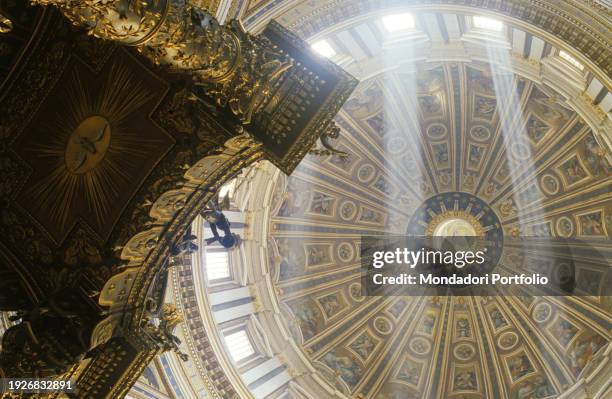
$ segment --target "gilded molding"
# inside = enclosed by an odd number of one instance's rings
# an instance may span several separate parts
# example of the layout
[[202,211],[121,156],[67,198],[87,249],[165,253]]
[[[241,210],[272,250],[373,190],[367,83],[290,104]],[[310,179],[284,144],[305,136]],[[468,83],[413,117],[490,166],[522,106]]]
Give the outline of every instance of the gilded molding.
[[248,34],[236,19],[221,26],[211,13],[188,3],[168,0],[143,2],[120,0],[106,2],[74,0],[34,0],[35,4],[56,6],[74,25],[85,27],[92,36],[134,46],[156,64],[166,65],[173,69],[191,72],[196,84],[204,87],[207,93],[220,107],[227,107],[245,124],[249,124],[255,115],[261,111],[271,98],[273,88],[280,84],[285,74],[293,65],[293,60],[266,38]]

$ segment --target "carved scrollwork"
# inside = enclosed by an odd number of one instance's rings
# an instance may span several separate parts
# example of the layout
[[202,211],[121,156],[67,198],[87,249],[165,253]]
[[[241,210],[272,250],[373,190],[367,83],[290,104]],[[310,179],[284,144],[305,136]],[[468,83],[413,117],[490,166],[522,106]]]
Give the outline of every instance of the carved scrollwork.
[[249,124],[271,99],[273,91],[280,83],[285,73],[293,67],[293,60],[265,37],[249,35],[237,19],[223,26],[207,11],[183,2],[167,0],[118,0],[101,2],[94,0],[32,0],[36,4],[57,6],[74,25],[85,27],[91,35],[104,39],[117,41],[134,46],[156,64],[166,65],[174,69],[192,72],[196,84],[204,87],[207,95],[219,106],[226,107],[245,124]]
[[34,0],[33,4],[48,5],[53,5],[59,8],[74,25],[86,27],[91,35],[96,37],[119,41],[128,44],[137,43],[144,40],[153,33],[164,20],[167,13],[170,2],[166,0],[143,1],[125,0],[104,1],[88,0],[83,1],[77,0],[60,1],[54,0]]
[[323,149],[315,148],[310,150],[309,153],[314,155],[323,156],[335,155],[344,158],[350,156],[346,152],[335,149],[331,143],[330,140],[336,139],[340,137],[340,129],[332,120],[327,129],[320,138],[320,141],[324,148]]
[[[179,350],[179,346],[181,342],[179,338],[173,334],[174,330],[179,323],[183,322],[183,318],[175,305],[166,302],[162,307],[158,314],[151,315],[146,318],[146,322],[143,329],[144,333],[156,344],[161,351],[174,351],[184,361],[188,361],[188,355]],[[154,319],[157,323],[153,323]]]

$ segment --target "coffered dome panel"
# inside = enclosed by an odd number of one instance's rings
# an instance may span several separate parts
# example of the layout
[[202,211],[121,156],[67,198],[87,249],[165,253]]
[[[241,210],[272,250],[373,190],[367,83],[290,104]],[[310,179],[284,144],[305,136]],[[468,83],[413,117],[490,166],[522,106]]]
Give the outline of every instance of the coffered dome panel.
[[[233,200],[238,210],[248,216],[244,244],[230,256],[236,277],[224,288],[201,277],[200,312],[212,315],[207,331],[222,337],[238,325],[245,325],[259,360],[248,363],[231,361],[231,348],[220,345],[227,357],[226,368],[234,370],[236,381],[255,397],[404,399],[409,398],[534,398],[567,397],[589,390],[605,398],[600,382],[610,378],[611,301],[605,296],[548,297],[517,290],[510,296],[476,297],[363,297],[360,282],[360,237],[390,233],[486,235],[490,238],[542,236],[583,239],[609,260],[612,223],[612,169],[608,150],[611,136],[608,75],[583,59],[561,56],[564,46],[551,35],[515,20],[500,18],[501,30],[481,28],[465,9],[430,6],[412,10],[415,26],[397,36],[384,31],[381,10],[352,10],[332,2],[305,2],[291,9],[273,9],[281,21],[314,41],[325,39],[336,53],[330,57],[362,80],[335,120],[342,131],[334,146],[350,156],[307,156],[289,178],[267,164],[261,164],[243,175]],[[236,297],[234,319],[220,318],[216,294],[243,286],[249,289]],[[259,379],[276,390],[265,394],[250,378],[264,363],[276,365]],[[578,276],[581,285],[599,284],[609,278],[595,270]],[[255,29],[268,10],[258,4],[245,21]],[[535,267],[546,267],[546,259],[534,252],[525,262]]]

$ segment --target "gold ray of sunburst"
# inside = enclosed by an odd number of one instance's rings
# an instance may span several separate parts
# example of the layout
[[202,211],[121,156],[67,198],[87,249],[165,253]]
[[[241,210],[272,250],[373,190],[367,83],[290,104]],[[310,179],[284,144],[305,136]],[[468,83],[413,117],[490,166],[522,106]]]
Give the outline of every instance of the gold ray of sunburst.
[[[58,99],[60,112],[46,118],[42,124],[46,130],[46,142],[32,145],[29,152],[35,156],[43,158],[47,157],[51,168],[47,178],[40,180],[27,189],[27,195],[37,201],[39,206],[47,209],[52,220],[64,230],[69,220],[69,216],[79,201],[85,201],[88,211],[94,215],[97,224],[102,225],[111,208],[116,204],[112,202],[122,194],[118,191],[119,183],[129,182],[132,177],[129,170],[133,170],[157,143],[154,139],[144,137],[134,125],[131,116],[156,95],[150,91],[142,80],[135,77],[128,67],[117,63],[112,65],[108,74],[97,90],[92,82],[83,82],[80,72],[73,72],[64,91],[65,95]],[[72,173],[68,168],[65,161],[66,146],[73,132],[82,121],[94,115],[102,116],[109,122],[111,135],[109,147],[101,161],[90,170],[81,174]]]

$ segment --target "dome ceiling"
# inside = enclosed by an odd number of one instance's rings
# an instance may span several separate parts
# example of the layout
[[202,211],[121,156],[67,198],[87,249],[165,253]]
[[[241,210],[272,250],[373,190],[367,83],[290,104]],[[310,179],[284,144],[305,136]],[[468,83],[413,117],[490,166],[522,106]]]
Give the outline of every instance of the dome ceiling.
[[[244,364],[234,368],[253,397],[410,399],[415,398],[549,398],[572,392],[607,361],[610,350],[612,302],[606,297],[539,297],[517,291],[515,296],[479,297],[361,297],[359,252],[360,236],[388,233],[449,234],[456,232],[516,237],[538,236],[573,237],[587,240],[609,257],[612,222],[612,170],[609,157],[611,96],[593,72],[580,63],[572,68],[552,43],[506,24],[497,34],[475,29],[470,15],[428,12],[415,13],[415,29],[386,42],[378,16],[354,22],[321,20],[325,33],[304,31],[328,42],[336,53],[331,58],[362,80],[336,119],[342,135],[334,144],[350,157],[306,157],[290,177],[282,176],[267,165],[259,165],[244,176],[235,199],[246,216],[248,229],[240,254],[234,255],[236,280],[248,285],[253,302],[253,345],[289,369],[283,388],[265,395]],[[236,321],[221,320],[205,299],[197,299],[201,313],[213,313],[219,335],[236,328]],[[281,21],[300,32],[300,16],[308,1],[297,10],[282,12]],[[603,277],[595,273],[578,276],[579,284],[599,284]],[[548,260],[533,254],[526,262],[534,267],[546,267]],[[220,295],[220,286],[205,287],[210,304]],[[202,326],[186,335],[197,345]],[[185,283],[198,286],[197,265],[195,283],[185,276]],[[257,18],[246,22],[257,27]]]
[[[610,339],[609,305],[597,298],[562,298],[525,296],[507,297],[361,297],[359,243],[361,235],[426,231],[424,226],[443,211],[431,205],[413,219],[419,229],[410,228],[409,219],[426,198],[465,197],[454,192],[469,193],[486,202],[495,211],[505,235],[552,235],[564,237],[606,237],[611,228],[610,167],[587,124],[575,113],[561,104],[549,90],[524,79],[512,78],[520,112],[507,133],[500,122],[507,103],[497,95],[490,69],[486,65],[445,63],[419,66],[413,74],[399,71],[363,83],[337,120],[344,130],[341,149],[351,154],[350,158],[306,159],[289,179],[281,179],[275,190],[276,211],[272,219],[271,265],[289,329],[319,372],[332,385],[349,397],[400,398],[446,397],[555,397],[575,382],[587,363]],[[535,256],[531,262],[543,262]]]
[[[499,216],[507,234],[531,234],[543,231],[558,232],[563,236],[580,235],[606,235],[606,221],[602,214],[588,214],[588,208],[598,207],[605,212],[609,198],[604,194],[611,171],[604,149],[581,117],[561,103],[550,90],[521,78],[514,79],[518,104],[498,102],[490,70],[484,65],[441,64],[433,67],[423,65],[412,75],[399,71],[365,82],[347,103],[337,121],[344,131],[339,148],[351,154],[348,158],[333,157],[322,162],[313,158],[307,159],[296,173],[288,179],[288,198],[279,210],[278,216],[306,219],[319,218],[343,224],[350,222],[369,231],[405,232],[408,219],[424,199],[442,193],[459,191],[474,195],[489,203]],[[601,227],[590,230],[586,220],[597,220]],[[500,123],[500,113],[505,113],[514,119]],[[579,216],[567,203],[582,207]],[[553,217],[562,219],[562,223],[549,223]],[[590,192],[590,204],[581,200]],[[311,207],[308,203],[311,196],[316,200]],[[330,190],[343,196],[331,195]]]

